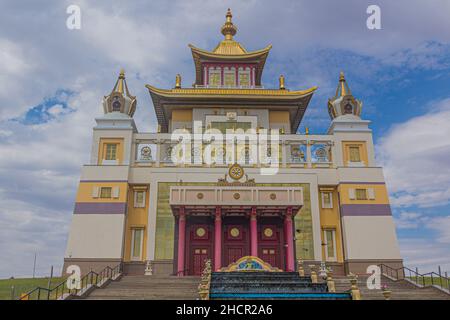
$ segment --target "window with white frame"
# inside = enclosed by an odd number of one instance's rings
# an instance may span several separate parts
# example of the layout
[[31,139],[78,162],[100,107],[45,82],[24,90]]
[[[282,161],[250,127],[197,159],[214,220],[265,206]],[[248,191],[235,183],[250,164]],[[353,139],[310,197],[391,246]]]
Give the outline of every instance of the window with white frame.
[[324,229],[323,231],[324,235],[324,239],[325,255],[327,261],[336,261],[336,233],[334,229]]
[[143,190],[135,190],[134,193],[134,207],[137,208],[144,208],[145,206],[146,192]]
[[323,191],[321,192],[322,208],[333,208],[332,192],[327,191]]
[[133,228],[132,231],[131,255],[131,260],[137,261],[142,260],[142,249],[143,245],[144,229],[142,228]]
[[239,86],[242,87],[249,87],[251,84],[251,75],[250,70],[251,69],[247,68],[244,70],[243,68],[239,68]]
[[227,87],[235,87],[236,85],[236,74],[234,70],[232,68],[232,71],[225,71],[224,74],[224,86]]
[[221,73],[220,69],[209,68],[209,86],[216,87],[221,86]]

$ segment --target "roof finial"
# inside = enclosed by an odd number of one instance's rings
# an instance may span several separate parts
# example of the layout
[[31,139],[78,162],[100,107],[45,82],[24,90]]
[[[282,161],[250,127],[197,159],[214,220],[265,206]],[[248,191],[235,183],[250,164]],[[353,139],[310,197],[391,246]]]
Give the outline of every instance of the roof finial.
[[283,75],[280,75],[279,80],[279,89],[281,90],[285,90],[285,79]]
[[343,71],[340,72],[339,80],[339,84],[336,91],[336,95],[334,96],[338,97],[342,96],[351,95],[351,91],[347,83],[346,84],[345,76]]
[[175,88],[181,88],[181,75],[179,74],[176,75],[175,84]]
[[222,34],[225,36],[225,40],[232,40],[237,31],[237,29],[232,22],[232,14],[230,8],[228,8],[226,15],[226,21],[222,27],[221,30]]
[[125,70],[122,68],[121,68],[119,76],[117,86],[117,90],[115,90],[121,93],[124,93],[124,88]]

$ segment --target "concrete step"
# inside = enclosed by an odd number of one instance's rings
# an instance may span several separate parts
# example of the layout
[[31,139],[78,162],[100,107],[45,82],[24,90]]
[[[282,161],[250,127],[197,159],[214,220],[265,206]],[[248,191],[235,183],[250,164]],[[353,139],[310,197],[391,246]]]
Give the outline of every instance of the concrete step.
[[[392,300],[450,300],[450,295],[443,292],[438,289],[430,287],[420,288],[404,280],[395,281],[389,278],[383,276],[381,281],[382,285],[387,285],[389,290],[392,292],[391,297]],[[358,278],[357,285],[360,290],[362,299],[367,300],[385,300],[381,290],[373,289],[372,290],[367,288],[367,277],[363,276]],[[334,277],[337,292],[349,290],[351,286],[350,281],[348,277],[338,277]]]
[[198,299],[198,285],[200,282],[200,277],[151,276],[125,275],[119,281],[114,281],[104,288],[94,290],[86,299],[91,300],[193,300]]
[[[131,275],[126,275],[116,281],[112,282],[102,289],[96,289],[85,299],[96,300],[137,300],[158,299],[177,300],[181,299],[186,300],[194,300],[198,299],[198,285],[200,282],[200,277],[151,276]],[[295,273],[286,273],[274,275],[260,274],[261,280],[259,284],[254,275],[248,275],[248,282],[236,281],[242,274],[226,274],[223,279],[228,279],[229,283],[226,281],[218,282],[219,286],[212,283],[212,289],[216,288],[221,292],[232,292],[235,287],[244,284],[249,288],[255,290],[262,285],[268,284],[271,288],[270,292],[283,292],[282,284],[285,285],[286,292],[291,292],[297,289],[304,290],[312,284],[307,281],[308,277],[303,278],[297,277]],[[450,295],[430,287],[420,288],[404,280],[394,281],[386,277],[382,277],[382,284],[386,284],[392,293],[391,300],[450,300]],[[362,299],[367,300],[385,300],[381,290],[368,290],[366,283],[367,277],[361,275],[358,279],[357,284],[361,292]],[[351,288],[349,277],[334,276],[336,292],[346,292]],[[295,288],[297,283],[300,288]]]

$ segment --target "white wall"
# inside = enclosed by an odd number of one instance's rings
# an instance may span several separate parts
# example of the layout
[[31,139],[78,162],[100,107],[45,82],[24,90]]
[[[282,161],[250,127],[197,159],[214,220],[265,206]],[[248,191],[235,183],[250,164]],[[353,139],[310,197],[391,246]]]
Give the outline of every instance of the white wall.
[[73,214],[72,222],[66,251],[65,258],[113,258],[118,259],[122,258],[122,251],[124,232],[124,227],[125,215],[121,214]]
[[344,239],[344,246],[346,254],[346,259],[401,259],[400,252],[398,245],[393,218],[390,216],[343,216],[342,223]]

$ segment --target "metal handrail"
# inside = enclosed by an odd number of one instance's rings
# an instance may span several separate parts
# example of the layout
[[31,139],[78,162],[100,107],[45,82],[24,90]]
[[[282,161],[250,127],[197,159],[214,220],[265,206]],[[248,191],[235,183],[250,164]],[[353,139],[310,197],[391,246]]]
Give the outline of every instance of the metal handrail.
[[80,279],[80,289],[71,289],[67,288],[67,280],[70,276],[65,278],[63,282],[51,289],[41,287],[37,287],[33,289],[24,295],[22,295],[18,300],[57,300],[65,294],[72,295],[77,295],[84,290],[90,285],[97,285],[101,282],[106,279],[111,279],[122,272],[122,263],[120,263],[113,268],[107,266],[102,270],[98,273],[92,270]]
[[[435,272],[430,272],[422,274],[415,270],[413,270],[407,267],[393,268],[387,265],[383,264],[378,265],[381,269],[381,273],[396,280],[405,280],[409,281],[418,286],[426,287],[429,286],[436,286],[446,290],[450,293],[450,278],[442,275]],[[431,279],[431,284],[429,284],[425,279]]]

